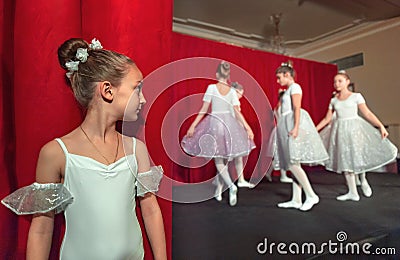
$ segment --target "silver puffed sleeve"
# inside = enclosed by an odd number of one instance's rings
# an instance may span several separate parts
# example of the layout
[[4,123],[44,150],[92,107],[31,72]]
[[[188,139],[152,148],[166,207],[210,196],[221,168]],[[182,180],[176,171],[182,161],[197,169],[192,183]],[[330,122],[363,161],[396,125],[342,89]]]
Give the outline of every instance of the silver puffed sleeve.
[[68,204],[72,202],[73,198],[71,194],[68,190],[63,184],[59,183],[52,183],[40,184],[36,182],[28,186],[23,187],[17,190],[6,197],[1,201],[3,204],[14,212],[19,215],[23,215],[48,212],[54,210],[56,214],[62,212]]
[[154,193],[158,191],[159,184],[163,176],[163,170],[161,166],[154,166],[150,168],[150,171],[139,173],[136,180],[137,192],[137,196],[143,196],[147,193],[150,192]]

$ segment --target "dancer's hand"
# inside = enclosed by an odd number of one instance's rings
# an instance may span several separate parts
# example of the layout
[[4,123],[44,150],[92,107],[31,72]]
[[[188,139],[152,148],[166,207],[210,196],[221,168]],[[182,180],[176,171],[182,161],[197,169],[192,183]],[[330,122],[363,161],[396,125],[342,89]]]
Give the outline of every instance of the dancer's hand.
[[389,134],[384,126],[381,126],[380,129],[382,139],[386,138]]
[[293,138],[297,138],[298,134],[298,128],[294,128],[289,132],[289,136],[292,136]]
[[186,136],[188,137],[192,137],[194,133],[195,128],[196,127],[192,126],[188,129]]
[[249,129],[246,129],[249,139],[253,140],[254,138],[254,134],[252,130],[250,129],[252,128],[247,128]]

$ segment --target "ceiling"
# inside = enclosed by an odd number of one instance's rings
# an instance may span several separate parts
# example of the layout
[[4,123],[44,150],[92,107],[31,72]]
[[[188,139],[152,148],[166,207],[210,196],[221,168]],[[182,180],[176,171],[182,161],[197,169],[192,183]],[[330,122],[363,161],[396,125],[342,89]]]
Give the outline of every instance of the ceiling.
[[[250,46],[256,44],[258,48],[284,53],[289,49],[294,49],[316,41],[367,23],[384,20],[400,16],[400,0],[174,0],[174,31],[202,37]],[[273,49],[271,42],[273,36],[282,35],[281,42],[283,42],[284,50]],[[273,21],[272,16],[279,17],[281,19]]]

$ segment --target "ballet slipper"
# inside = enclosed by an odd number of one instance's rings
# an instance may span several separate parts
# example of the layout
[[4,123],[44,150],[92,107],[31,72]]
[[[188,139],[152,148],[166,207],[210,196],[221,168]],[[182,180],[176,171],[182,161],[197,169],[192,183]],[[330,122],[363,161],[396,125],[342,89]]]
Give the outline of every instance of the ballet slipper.
[[319,203],[319,198],[318,196],[314,196],[314,197],[307,198],[303,204],[300,208],[301,211],[307,211],[311,209],[315,204]]
[[356,175],[355,178],[356,186],[361,186],[361,183],[359,175]]
[[372,195],[372,190],[369,184],[367,183],[369,182],[365,182],[361,183],[361,188],[365,197],[371,197]]
[[280,182],[285,183],[292,183],[293,181],[293,179],[288,177],[287,174],[287,172],[286,171],[281,169],[280,172]]
[[237,203],[237,187],[234,185],[232,185],[229,190],[229,202],[230,206],[235,206]]
[[279,203],[277,206],[281,208],[292,208],[299,209],[302,205],[302,190],[301,186],[296,183],[297,182],[292,182],[292,198],[291,200],[287,202]]
[[302,204],[303,203],[299,202],[291,200],[292,201],[289,201],[277,204],[278,207],[281,208],[292,208],[297,209],[301,208]]
[[266,179],[270,182],[272,182],[272,178],[271,173],[267,173],[265,177],[266,177]]
[[347,184],[349,192],[345,194],[337,197],[336,199],[340,201],[348,201],[346,200],[359,201],[360,199],[360,198],[357,191],[356,182],[356,177],[354,173],[346,173],[344,174]]
[[350,200],[355,201],[359,201],[360,199],[359,195],[357,194],[348,193],[337,197],[336,199],[340,201],[346,201]]
[[281,176],[280,178],[280,182],[285,183],[292,183],[293,181],[293,179],[286,176]]
[[255,187],[255,185],[244,180],[240,181],[238,181],[237,184],[238,187],[245,187],[250,188],[250,189]]
[[216,188],[214,198],[218,201],[222,201],[222,185],[220,184],[218,184]]

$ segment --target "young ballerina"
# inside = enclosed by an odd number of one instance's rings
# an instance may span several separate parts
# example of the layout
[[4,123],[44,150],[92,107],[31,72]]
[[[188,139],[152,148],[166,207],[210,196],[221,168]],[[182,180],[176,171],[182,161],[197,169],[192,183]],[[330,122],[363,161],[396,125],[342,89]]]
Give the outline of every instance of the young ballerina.
[[[237,157],[234,159],[236,171],[238,175],[237,187],[241,187],[253,188],[256,186],[253,184],[248,182],[244,179],[243,168],[243,157]],[[243,97],[244,93],[244,89],[242,85],[237,82],[233,82],[231,85],[231,86],[236,92],[240,103],[240,99]],[[238,110],[241,111],[241,107],[239,103]]]
[[[285,183],[292,183],[293,181],[292,179],[287,176],[287,171],[283,169],[280,169],[279,164],[279,155],[277,150],[276,137],[276,127],[274,133],[275,137],[274,148],[274,157],[272,163],[273,169],[275,170],[279,170],[280,172],[280,182]],[[281,99],[286,90],[284,89],[279,89],[278,92],[278,103],[274,110],[274,115],[277,123],[281,115]],[[272,182],[272,170],[266,174],[267,181]]]
[[[331,119],[329,123],[323,128],[319,132],[320,136],[327,151],[328,150],[329,144],[330,135],[331,131],[331,127],[336,120],[336,113],[333,111]],[[356,174],[355,177],[356,185],[359,186],[361,185],[360,176],[362,174]],[[337,93],[336,91],[333,91],[332,95],[331,99],[332,98],[336,97]],[[349,88],[350,90],[350,87]]]
[[142,235],[135,211],[136,203],[136,196],[138,196],[145,227],[155,259],[166,259],[166,246],[162,215],[154,193],[162,176],[161,168],[151,167],[146,147],[144,143],[134,138],[121,135],[115,129],[117,120],[122,120],[129,100],[130,109],[128,120],[136,121],[140,108],[146,103],[141,89],[143,77],[141,72],[132,60],[126,56],[112,51],[103,49],[99,41],[95,40],[90,44],[79,38],[73,38],[64,42],[58,49],[58,56],[61,67],[65,69],[75,96],[80,105],[86,109],[86,115],[81,125],[71,132],[44,145],[39,154],[36,172],[36,182],[29,186],[22,188],[5,198],[2,203],[19,214],[34,214],[29,231],[27,247],[27,259],[48,259],[53,235],[54,215],[63,210],[66,221],[66,230],[60,252],[60,259],[143,259],[144,255]]
[[[328,110],[326,115],[317,126],[317,130],[320,130],[331,122],[333,113],[336,113],[336,118],[331,127],[327,146],[330,159],[325,165],[326,169],[335,172],[344,174],[348,188],[348,193],[337,197],[337,200],[344,201],[348,200],[357,201],[360,199],[357,191],[355,174],[360,175],[361,189],[366,197],[372,197],[372,190],[366,178],[365,172],[378,168],[394,160],[397,154],[397,148],[387,139],[388,133],[384,126],[374,114],[368,108],[363,97],[360,93],[355,93],[349,90],[350,78],[344,71],[340,71],[334,78],[334,86],[337,92],[336,96],[331,99]],[[371,123],[369,123],[357,114],[361,112],[362,116]],[[377,126],[378,130],[371,125]]]
[[[276,71],[277,82],[282,86],[288,87],[282,97],[281,106],[281,116],[277,124],[277,147],[279,159],[279,168],[285,170],[290,170],[294,178],[292,185],[292,198],[290,201],[278,204],[278,207],[285,208],[295,208],[304,211],[310,210],[313,206],[319,202],[319,198],[314,191],[305,172],[301,167],[301,163],[314,164],[321,164],[328,159],[328,156],[321,139],[317,132],[312,120],[307,112],[301,108],[302,90],[299,84],[294,82],[295,72],[291,64],[287,63],[283,63]],[[307,199],[302,204],[302,190],[304,190]]]
[[[250,127],[241,113],[239,109],[240,102],[235,90],[228,85],[228,81],[230,74],[230,64],[224,61],[222,61],[217,68],[216,76],[219,83],[209,85],[203,99],[203,104],[199,113],[191,125],[182,141],[182,146],[186,153],[195,156],[210,158],[214,158],[215,164],[219,175],[229,188],[229,205],[234,206],[237,202],[237,188],[230,177],[226,160],[230,161],[235,158],[241,157],[249,154],[251,150],[256,147],[253,141],[254,135]],[[223,200],[221,196],[223,185],[221,184],[216,187],[215,197],[218,201]],[[208,110],[211,103],[211,114],[206,117],[202,120]]]

